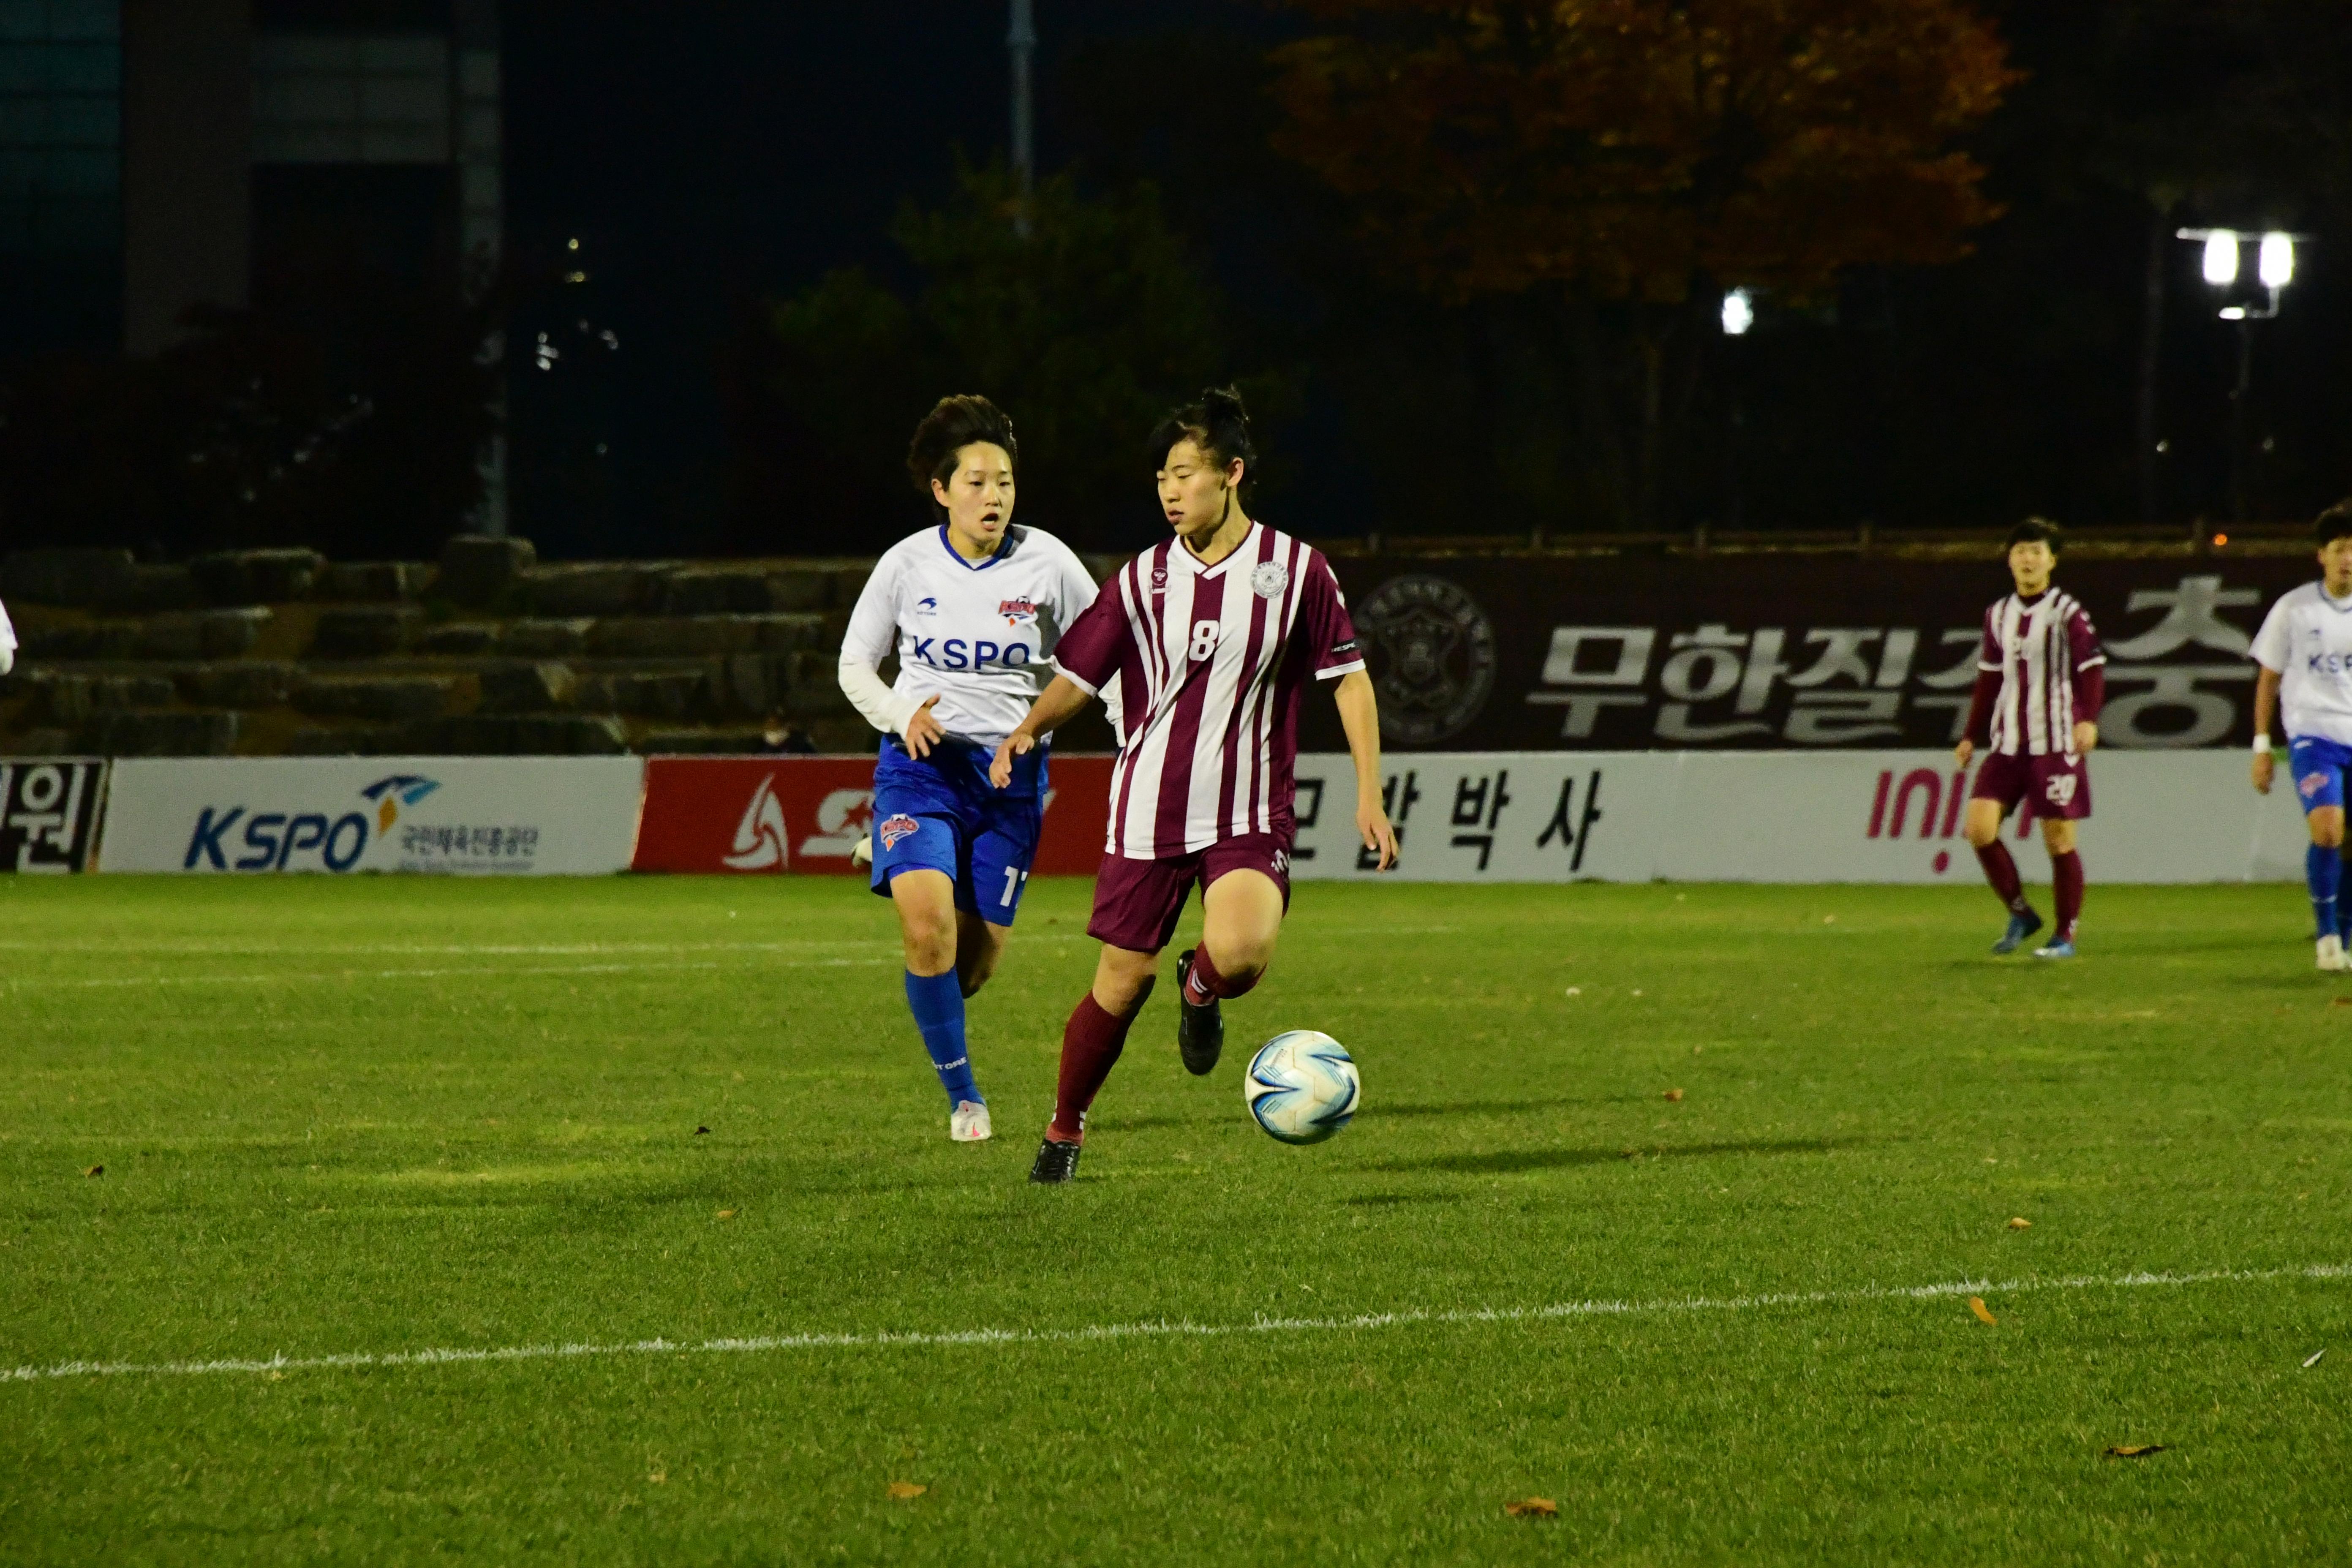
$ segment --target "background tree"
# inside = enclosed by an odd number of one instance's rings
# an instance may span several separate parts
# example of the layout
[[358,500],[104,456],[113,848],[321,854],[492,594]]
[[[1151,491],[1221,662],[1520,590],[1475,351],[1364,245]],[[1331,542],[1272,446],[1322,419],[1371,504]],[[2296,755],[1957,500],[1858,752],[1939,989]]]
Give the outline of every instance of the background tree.
[[430,556],[465,522],[482,494],[477,455],[496,426],[490,403],[499,373],[479,353],[498,302],[461,300],[453,290],[406,289],[395,279],[360,275],[352,291],[366,304],[325,328],[309,312],[265,310],[200,314],[183,342],[150,360],[62,356],[17,365],[0,390],[0,536],[12,544],[112,544],[163,558],[233,547],[308,544],[341,560]]
[[1288,116],[1276,144],[1357,202],[1361,237],[1424,287],[1454,298],[1537,294],[1555,308],[1562,350],[1580,380],[1581,432],[1611,521],[1633,528],[1658,521],[1668,449],[1695,399],[1720,289],[1746,285],[1817,298],[1853,266],[1941,263],[1966,255],[1969,233],[1996,215],[1980,188],[1984,170],[1955,142],[1993,111],[2014,78],[1994,28],[1959,0],[1708,0],[1669,6],[1632,0],[1294,0],[1298,8],[1350,29],[1293,42],[1274,52],[1274,90]]
[[[1067,174],[1041,182],[1032,201],[1030,236],[1013,231],[1014,181],[998,165],[960,168],[954,197],[939,210],[905,207],[892,235],[923,281],[909,300],[862,269],[839,269],[772,310],[782,362],[776,370],[794,471],[845,523],[839,548],[877,549],[924,516],[902,473],[906,440],[921,415],[946,392],[980,392],[1013,415],[1023,445],[1023,519],[1093,547],[1134,543],[1156,526],[1142,439],[1166,405],[1232,374],[1223,300],[1164,216],[1156,187],[1142,181],[1088,196]],[[1261,373],[1244,384],[1278,406],[1285,383]],[[769,500],[778,510],[801,505],[812,492],[799,484]],[[793,518],[771,512],[769,526],[807,535]]]

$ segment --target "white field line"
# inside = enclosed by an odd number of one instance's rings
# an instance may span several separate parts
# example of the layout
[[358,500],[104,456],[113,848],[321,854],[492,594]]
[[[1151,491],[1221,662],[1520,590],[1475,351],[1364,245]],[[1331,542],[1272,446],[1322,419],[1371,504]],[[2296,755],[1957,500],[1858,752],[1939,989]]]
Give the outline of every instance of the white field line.
[[173,943],[153,944],[86,943],[0,941],[0,951],[26,951],[40,952],[207,956],[289,956],[445,955],[530,956],[605,955],[731,952],[778,952],[849,948],[899,947],[898,938],[681,943],[633,942],[527,944],[366,944],[291,945],[244,943]]
[[[863,938],[663,943],[652,942],[581,942],[530,944],[285,944],[220,942],[152,943],[61,942],[0,940],[0,952],[125,956],[364,957],[369,956],[612,956],[692,953],[780,953],[850,949],[899,949],[898,938]],[[1317,940],[1453,933],[1465,929],[1455,924],[1365,928],[1297,928],[1300,935]],[[1084,933],[1023,930],[1023,942],[1088,942],[1094,940]]]
[[[718,971],[723,966],[712,961],[547,966],[476,966],[365,971],[352,969],[299,971],[261,974],[169,976],[159,975],[77,979],[45,977],[16,977],[0,982],[6,988],[46,986],[70,988],[104,988],[180,985],[237,984],[436,977],[594,975],[657,971]],[[892,961],[881,959],[801,960],[755,968],[740,966],[734,972],[752,975],[770,968],[878,966]]]
[[152,1377],[537,1361],[604,1356],[720,1354],[818,1349],[874,1349],[1043,1344],[1159,1338],[1202,1339],[1244,1335],[1357,1332],[1407,1326],[1535,1322],[1584,1318],[1714,1312],[1973,1296],[2005,1297],[2028,1293],[2297,1279],[2327,1280],[2352,1278],[2352,1264],[2264,1269],[2087,1276],[2006,1281],[1968,1280],[1923,1286],[1654,1300],[1648,1301],[1591,1300],[1528,1308],[1423,1310],[1322,1318],[1262,1318],[1226,1325],[1160,1321],[1056,1330],[983,1329],[940,1332],[824,1332],[681,1341],[656,1339],[627,1342],[544,1344],[478,1349],[447,1349],[145,1363],[76,1362],[0,1370],[0,1384],[131,1376]]

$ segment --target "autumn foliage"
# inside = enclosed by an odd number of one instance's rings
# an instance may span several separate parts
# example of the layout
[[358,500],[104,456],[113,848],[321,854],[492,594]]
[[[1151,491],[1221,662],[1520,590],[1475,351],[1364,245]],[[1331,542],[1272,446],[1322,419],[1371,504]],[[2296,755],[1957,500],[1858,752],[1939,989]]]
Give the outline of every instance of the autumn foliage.
[[1362,234],[1392,262],[1448,296],[1516,292],[1549,282],[1600,300],[1682,301],[1698,280],[1811,292],[1853,264],[1937,263],[1965,255],[1969,232],[1996,216],[1981,187],[1984,170],[1955,142],[1993,110],[2015,77],[1995,29],[1961,0],[1292,0],[1335,29],[1276,53],[1274,91],[1286,117],[1277,145],[1357,203]]

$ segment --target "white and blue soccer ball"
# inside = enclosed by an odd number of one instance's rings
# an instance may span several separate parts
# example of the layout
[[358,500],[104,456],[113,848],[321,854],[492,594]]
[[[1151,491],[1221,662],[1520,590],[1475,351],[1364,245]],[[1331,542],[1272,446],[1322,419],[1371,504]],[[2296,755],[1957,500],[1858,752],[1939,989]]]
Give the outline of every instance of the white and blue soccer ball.
[[1310,1144],[1326,1140],[1349,1124],[1358,1108],[1361,1086],[1356,1067],[1345,1047],[1327,1035],[1312,1030],[1292,1030],[1275,1037],[1256,1052],[1245,1075],[1244,1090],[1250,1113],[1265,1133],[1288,1144]]

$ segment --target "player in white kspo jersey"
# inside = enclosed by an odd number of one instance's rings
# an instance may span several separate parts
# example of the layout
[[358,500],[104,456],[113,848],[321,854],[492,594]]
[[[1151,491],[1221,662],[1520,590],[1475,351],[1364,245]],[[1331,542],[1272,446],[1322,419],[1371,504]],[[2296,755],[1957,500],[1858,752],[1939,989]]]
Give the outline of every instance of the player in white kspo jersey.
[[2250,650],[2258,664],[2252,774],[2255,789],[2267,795],[2274,779],[2270,721],[2282,701],[2291,768],[2312,843],[2306,851],[2306,877],[2316,931],[2316,966],[2323,971],[2347,970],[2346,938],[2351,935],[2339,898],[2341,877],[2339,849],[2345,836],[2345,773],[2352,764],[2352,500],[2323,511],[2314,529],[2324,581],[2306,584],[2282,596],[2270,610]]
[[[893,900],[902,931],[907,1000],[950,1101],[951,1139],[976,1142],[992,1136],[988,1108],[971,1071],[963,1003],[984,984],[1002,952],[1038,844],[1048,764],[1041,750],[1000,790],[987,777],[993,750],[1020,721],[1052,672],[1048,661],[1062,634],[1096,598],[1096,587],[1074,552],[1047,532],[1012,525],[1018,451],[1011,420],[983,397],[944,398],[918,427],[908,456],[909,473],[935,507],[939,525],[899,542],[879,560],[855,606],[840,657],[840,683],[851,700],[880,732],[870,841],[872,890]],[[882,683],[877,666],[895,651],[899,666],[895,686]]]

